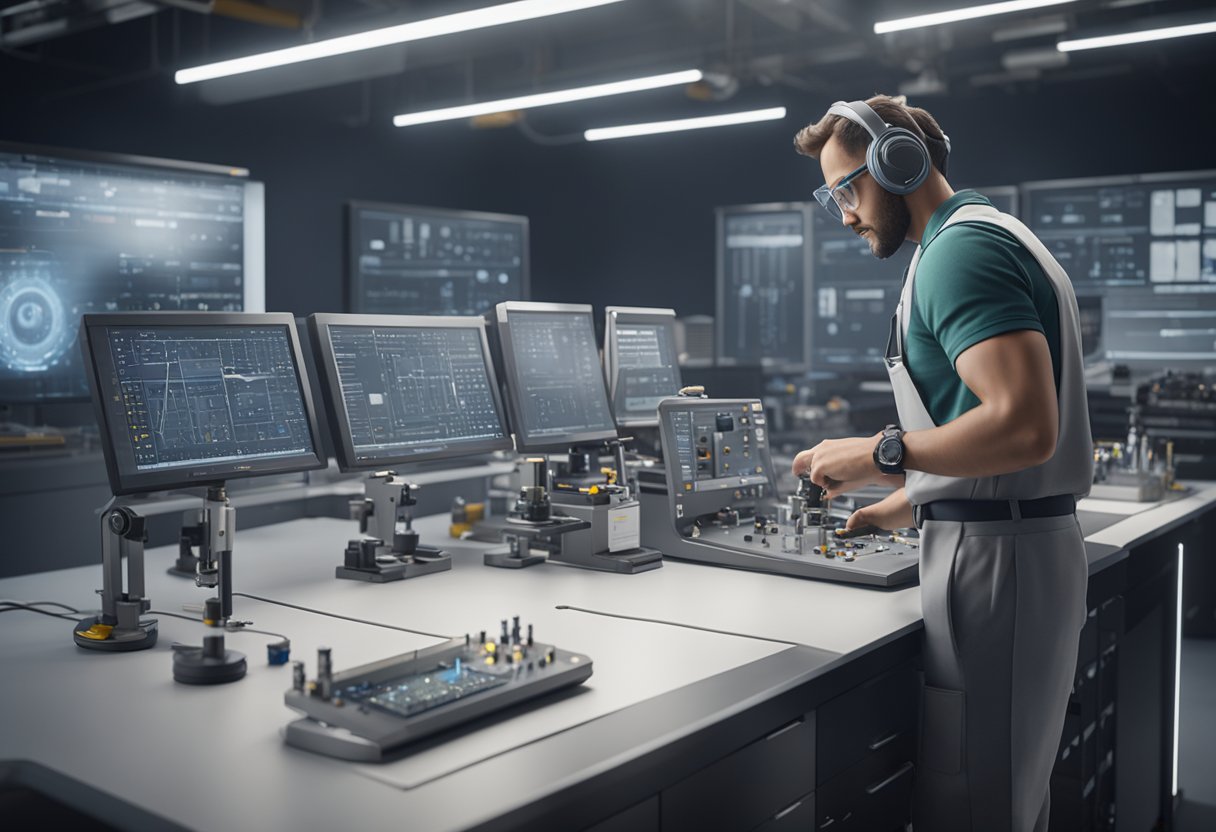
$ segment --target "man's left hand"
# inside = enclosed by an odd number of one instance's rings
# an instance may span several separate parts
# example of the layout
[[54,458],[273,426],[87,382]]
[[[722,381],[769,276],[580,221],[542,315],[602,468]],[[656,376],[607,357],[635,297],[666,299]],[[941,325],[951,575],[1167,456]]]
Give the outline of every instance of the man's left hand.
[[879,481],[883,476],[874,463],[873,452],[882,434],[878,433],[873,436],[826,440],[812,448],[801,452],[796,456],[793,465],[794,476],[809,474],[811,481],[825,489],[825,498],[831,499],[845,492],[861,488]]

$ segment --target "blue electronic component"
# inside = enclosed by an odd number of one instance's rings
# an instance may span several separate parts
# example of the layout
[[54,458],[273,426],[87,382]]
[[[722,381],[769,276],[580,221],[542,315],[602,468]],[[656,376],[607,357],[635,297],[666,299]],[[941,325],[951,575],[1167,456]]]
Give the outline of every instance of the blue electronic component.
[[458,659],[452,668],[441,665],[431,671],[413,674],[376,686],[361,684],[337,691],[338,698],[353,702],[367,703],[399,716],[411,716],[506,684],[508,679],[468,669]]
[[290,660],[290,642],[286,641],[272,643],[267,645],[267,656],[269,665],[284,665]]

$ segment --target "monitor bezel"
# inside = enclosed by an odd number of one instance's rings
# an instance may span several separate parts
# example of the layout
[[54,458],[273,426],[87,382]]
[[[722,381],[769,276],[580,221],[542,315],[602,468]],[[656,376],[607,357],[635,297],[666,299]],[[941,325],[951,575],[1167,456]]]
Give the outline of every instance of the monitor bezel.
[[[657,408],[653,419],[642,417],[622,416],[616,412],[616,397],[619,380],[619,369],[614,337],[618,323],[659,324],[667,327],[672,339],[671,346],[675,352],[675,331],[676,311],[669,308],[625,307],[607,306],[605,310],[605,323],[603,353],[603,362],[610,404],[617,427],[658,427],[660,423]],[[682,385],[682,375],[677,354],[674,366],[677,378],[677,390],[668,395],[675,396]]]
[[[166,312],[95,313],[82,316],[80,338],[94,411],[101,434],[101,444],[112,494],[121,496],[175,489],[204,487],[244,478],[295,473],[326,467],[312,393],[294,318],[290,313]],[[214,466],[199,465],[146,472],[121,472],[116,453],[116,428],[125,436],[126,426],[114,426],[102,399],[104,387],[96,357],[97,350],[109,348],[105,333],[108,327],[215,327],[236,326],[285,328],[288,334],[312,443],[312,455],[254,460],[235,468],[232,463]]]
[[601,371],[600,376],[608,412],[614,426],[612,431],[567,434],[563,439],[531,439],[523,431],[523,411],[514,382],[518,377],[518,366],[516,361],[509,317],[512,312],[538,313],[586,314],[595,343],[593,306],[587,304],[572,304],[517,301],[506,301],[496,305],[494,312],[498,333],[498,342],[503,364],[503,385],[509,410],[509,421],[515,441],[516,450],[522,453],[560,451],[579,446],[601,444],[617,440],[619,436],[605,379]]
[[[812,334],[809,319],[812,308],[814,279],[813,270],[811,207],[821,210],[818,205],[806,202],[777,202],[721,206],[715,208],[715,310],[714,361],[717,366],[755,366],[768,373],[804,372],[811,369],[812,351]],[[802,313],[803,331],[801,360],[795,361],[778,358],[762,358],[758,360],[743,360],[725,355],[725,223],[727,216],[745,214],[778,213],[777,212],[798,213],[802,216],[803,238],[804,296]]]
[[[531,297],[530,250],[530,222],[528,216],[397,203],[389,203],[365,200],[349,200],[345,205],[343,291],[344,310],[348,314],[378,314],[374,312],[365,312],[359,308],[362,285],[356,248],[356,228],[359,212],[366,209],[395,212],[403,214],[419,214],[456,220],[475,220],[512,223],[519,225],[522,231],[521,281],[522,302]],[[495,307],[490,307],[483,314],[492,313]]]
[[[0,153],[5,153],[39,158],[111,165],[128,168],[236,180],[243,184],[245,201],[243,247],[242,312],[261,313],[265,312],[265,187],[263,182],[250,179],[250,170],[243,167],[156,157],[16,142],[0,141]],[[40,395],[33,393],[6,399],[7,404],[50,406],[91,401],[91,388],[79,394],[57,395]],[[86,366],[84,372],[87,377],[91,370]]]
[[[513,445],[483,318],[479,316],[433,316],[369,315],[345,313],[315,313],[308,317],[308,326],[321,386],[321,396],[339,469],[344,472],[376,470],[390,466],[433,460],[457,458],[513,449]],[[354,446],[345,407],[340,404],[343,398],[330,331],[330,326],[344,326],[407,329],[474,329],[478,331],[483,357],[502,433],[502,438],[470,440],[455,447],[420,452],[412,451],[380,456],[373,460],[360,459]]]

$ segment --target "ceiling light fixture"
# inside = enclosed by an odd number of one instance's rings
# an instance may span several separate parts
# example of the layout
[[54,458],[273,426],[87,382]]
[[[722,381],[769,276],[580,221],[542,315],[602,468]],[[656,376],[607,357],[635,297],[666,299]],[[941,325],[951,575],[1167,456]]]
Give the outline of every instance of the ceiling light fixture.
[[1028,10],[1074,2],[1076,0],[1010,0],[1006,2],[1000,2],[892,20],[876,22],[873,27],[875,34],[882,34],[898,31],[940,25],[961,21]]
[[510,111],[520,110],[692,83],[702,80],[703,74],[698,70],[682,71],[590,86],[426,111],[396,115],[393,119],[394,126],[404,127]]
[[585,131],[584,136],[587,141],[597,141],[707,128],[781,119],[786,115],[786,107],[771,108],[703,117],[590,129]]
[[519,0],[513,2],[441,16],[243,57],[180,70],[175,73],[175,83],[182,85],[391,45],[398,44],[582,10],[619,2],[623,0]]
[[1216,33],[1216,21],[1135,31],[1119,34],[1061,41],[1057,43],[1057,49],[1061,52],[1067,52],[1140,43],[1190,36]]

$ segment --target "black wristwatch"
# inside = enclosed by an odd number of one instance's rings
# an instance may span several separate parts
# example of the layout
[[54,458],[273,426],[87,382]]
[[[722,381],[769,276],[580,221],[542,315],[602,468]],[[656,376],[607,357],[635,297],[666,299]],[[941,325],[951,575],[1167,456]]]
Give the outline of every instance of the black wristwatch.
[[904,474],[904,461],[905,449],[902,437],[903,432],[898,425],[887,425],[884,429],[881,437],[874,449],[873,456],[876,467],[884,474]]

